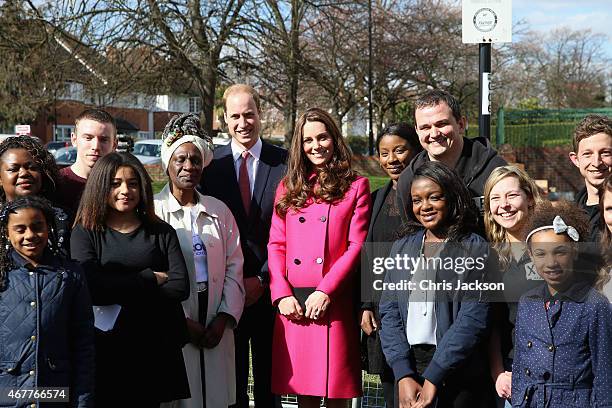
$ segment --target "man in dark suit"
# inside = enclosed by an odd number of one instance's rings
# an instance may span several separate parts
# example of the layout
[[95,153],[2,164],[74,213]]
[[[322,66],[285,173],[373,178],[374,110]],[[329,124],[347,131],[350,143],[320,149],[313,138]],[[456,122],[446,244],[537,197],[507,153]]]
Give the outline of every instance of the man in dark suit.
[[202,191],[221,200],[230,208],[238,224],[244,258],[244,284],[246,292],[245,310],[235,331],[236,351],[236,408],[245,408],[249,406],[247,387],[249,368],[249,340],[251,344],[254,384],[255,406],[259,408],[280,407],[280,399],[271,393],[272,330],[274,315],[268,287],[269,279],[267,268],[267,246],[276,189],[286,170],[287,151],[264,142],[259,136],[261,126],[259,96],[250,85],[236,84],[229,87],[223,95],[224,117],[232,138],[231,143],[215,150],[213,162],[206,168],[201,184]]

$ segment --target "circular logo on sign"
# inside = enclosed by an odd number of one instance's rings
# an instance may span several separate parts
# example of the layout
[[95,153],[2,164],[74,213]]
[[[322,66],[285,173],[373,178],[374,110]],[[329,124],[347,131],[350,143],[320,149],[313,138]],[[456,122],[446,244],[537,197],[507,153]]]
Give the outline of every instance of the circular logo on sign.
[[490,32],[496,27],[497,23],[497,16],[493,10],[489,8],[480,8],[475,14],[473,18],[473,22],[476,29],[482,32]]

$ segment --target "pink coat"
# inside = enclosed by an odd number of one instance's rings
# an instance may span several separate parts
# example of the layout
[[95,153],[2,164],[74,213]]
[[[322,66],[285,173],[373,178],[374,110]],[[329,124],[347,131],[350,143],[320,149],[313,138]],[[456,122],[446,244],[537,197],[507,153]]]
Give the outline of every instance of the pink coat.
[[[294,322],[277,313],[273,336],[272,391],[276,394],[294,394],[320,396],[335,398],[349,398],[361,395],[361,374],[359,348],[359,326],[355,310],[355,268],[360,260],[360,251],[367,234],[371,206],[368,179],[359,176],[353,183],[341,201],[333,205],[325,203],[312,203],[299,211],[289,211],[284,219],[273,213],[268,250],[271,295],[274,305],[283,297],[292,296],[292,287],[315,287],[329,296],[332,301],[323,319]],[[286,191],[282,183],[278,188],[276,197],[277,201]]]

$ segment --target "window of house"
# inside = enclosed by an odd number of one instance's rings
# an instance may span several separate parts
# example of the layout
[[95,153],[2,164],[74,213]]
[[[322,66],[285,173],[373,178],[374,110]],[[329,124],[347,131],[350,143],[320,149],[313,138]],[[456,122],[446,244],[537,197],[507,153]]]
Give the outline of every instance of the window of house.
[[59,98],[60,99],[83,101],[84,99],[84,91],[83,84],[76,82],[67,81],[65,82],[63,91]]
[[189,100],[189,112],[192,113],[200,113],[202,109],[202,101],[200,97],[190,97]]
[[71,134],[74,130],[74,126],[68,125],[58,125],[54,126],[54,136],[55,134],[54,140],[59,141],[69,141],[70,139]]

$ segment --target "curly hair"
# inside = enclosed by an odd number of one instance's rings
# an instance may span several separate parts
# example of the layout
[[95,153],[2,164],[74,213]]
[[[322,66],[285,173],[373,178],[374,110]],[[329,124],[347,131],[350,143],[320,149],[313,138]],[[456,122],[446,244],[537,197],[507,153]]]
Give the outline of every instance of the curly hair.
[[600,133],[608,134],[612,138],[612,118],[602,115],[590,114],[585,117],[577,126],[574,131],[572,142],[573,144],[573,151],[577,153],[580,141],[593,135]]
[[[23,136],[10,137],[4,140],[0,145],[0,160],[8,150],[15,149],[23,149],[27,151],[41,170],[42,178],[42,185],[41,190],[38,194],[51,201],[54,200],[59,178],[59,171],[54,158],[49,151],[35,139],[29,136]],[[0,202],[3,203],[7,200],[4,190],[0,188]]]
[[[417,168],[411,183],[411,188],[415,180],[422,178],[428,178],[440,186],[444,194],[445,202],[448,209],[446,219],[443,221],[447,228],[447,240],[450,242],[459,242],[462,237],[473,231],[473,227],[477,224],[477,217],[478,211],[469,191],[461,179],[454,170],[441,162],[429,161]],[[407,212],[407,216],[408,220],[402,228],[400,235],[404,236],[414,233],[424,227],[418,221],[413,211],[412,205],[408,205]],[[408,196],[405,200],[410,203],[411,199]]]
[[[484,222],[487,236],[491,243],[493,248],[498,252],[500,265],[504,270],[510,262],[511,252],[511,248],[508,233],[505,229],[495,221],[491,212],[490,197],[492,189],[503,179],[507,177],[513,177],[517,179],[521,190],[524,191],[528,198],[533,201],[534,205],[540,203],[542,200],[539,190],[532,178],[523,170],[515,166],[508,165],[495,168],[491,173],[487,179],[484,186]],[[527,216],[531,216],[533,212],[533,206],[530,206]]]
[[59,246],[56,233],[57,229],[55,222],[55,213],[49,201],[44,198],[36,196],[25,196],[4,204],[0,212],[0,291],[6,287],[6,281],[9,271],[15,267],[10,252],[11,247],[8,235],[8,222],[11,214],[16,213],[19,209],[31,208],[40,210],[46,219],[48,231],[48,248],[54,253],[58,254]]
[[[286,193],[282,196],[275,206],[276,211],[280,216],[284,217],[290,208],[297,209],[305,207],[308,200],[313,199],[329,203],[337,202],[342,199],[357,176],[356,172],[351,169],[351,152],[334,121],[328,113],[318,108],[310,108],[299,118],[296,124],[291,146],[289,151],[288,170],[282,182],[286,189]],[[333,156],[321,169],[314,168],[303,150],[303,128],[306,122],[319,122],[324,124],[333,144]],[[316,171],[316,177],[310,176]]]
[[546,226],[552,226],[556,216],[560,216],[567,226],[571,226],[575,228],[579,235],[579,242],[584,242],[589,233],[589,220],[586,212],[573,203],[564,200],[556,202],[554,205],[549,201],[544,200],[536,205],[527,226],[527,231],[532,231],[538,228]]

